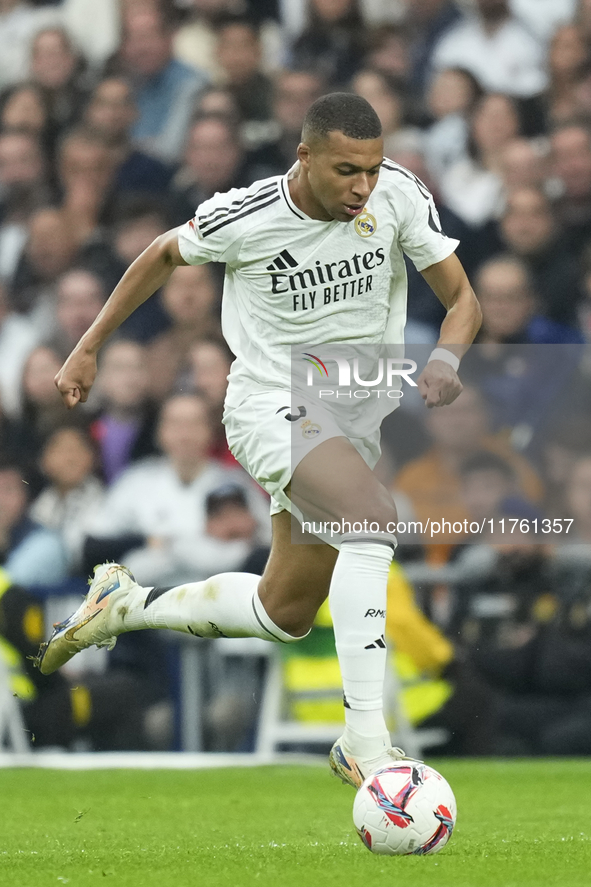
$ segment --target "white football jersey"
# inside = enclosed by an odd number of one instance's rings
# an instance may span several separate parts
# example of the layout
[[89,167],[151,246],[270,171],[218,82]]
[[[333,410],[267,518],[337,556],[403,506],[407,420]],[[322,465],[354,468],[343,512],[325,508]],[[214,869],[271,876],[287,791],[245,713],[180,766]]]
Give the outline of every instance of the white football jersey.
[[222,308],[222,330],[236,358],[232,367],[226,401],[228,406],[237,405],[249,394],[271,387],[291,388],[291,346],[339,343],[402,344],[406,318],[407,280],[403,256],[405,252],[420,271],[452,254],[459,242],[444,236],[431,193],[411,172],[385,158],[376,185],[362,214],[350,222],[320,221],[308,217],[292,201],[288,186],[289,174],[256,182],[250,187],[217,194],[199,206],[194,218],[180,228],[178,240],[181,254],[190,265],[216,261],[227,263]]

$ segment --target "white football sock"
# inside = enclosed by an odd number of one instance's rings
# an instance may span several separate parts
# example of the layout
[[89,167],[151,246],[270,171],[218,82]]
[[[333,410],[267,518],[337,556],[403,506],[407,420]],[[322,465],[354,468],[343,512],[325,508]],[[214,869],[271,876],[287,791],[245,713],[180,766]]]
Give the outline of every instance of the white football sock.
[[137,596],[131,597],[127,612],[123,617],[124,631],[148,628],[166,628],[208,638],[229,637],[258,637],[266,640],[290,643],[302,639],[290,635],[274,624],[266,612],[258,596],[257,588],[261,577],[253,574],[243,573],[222,573],[201,582],[189,583],[168,589],[158,588],[139,588]]
[[387,656],[385,636],[387,588],[388,576],[393,554],[390,545],[369,541],[346,541],[341,546],[330,586],[329,603],[333,621],[337,651],[343,683],[346,727],[345,735],[353,746],[356,733],[364,737],[375,737],[376,743],[375,754],[379,753],[389,738],[383,714],[383,689]]

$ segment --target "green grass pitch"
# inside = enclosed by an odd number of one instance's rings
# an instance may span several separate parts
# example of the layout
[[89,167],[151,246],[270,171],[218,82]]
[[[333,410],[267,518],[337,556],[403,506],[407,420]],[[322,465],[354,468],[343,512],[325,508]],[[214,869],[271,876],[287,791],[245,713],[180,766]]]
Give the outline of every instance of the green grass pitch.
[[323,768],[295,766],[197,771],[90,771],[70,772],[27,769],[0,771],[0,884],[4,887],[95,887],[249,887],[253,885],[285,887],[382,887],[588,887],[591,881],[591,761],[442,761],[435,764],[450,781],[458,800],[458,824],[451,842],[438,856],[393,858],[372,856],[360,843],[350,822],[354,792],[336,781]]

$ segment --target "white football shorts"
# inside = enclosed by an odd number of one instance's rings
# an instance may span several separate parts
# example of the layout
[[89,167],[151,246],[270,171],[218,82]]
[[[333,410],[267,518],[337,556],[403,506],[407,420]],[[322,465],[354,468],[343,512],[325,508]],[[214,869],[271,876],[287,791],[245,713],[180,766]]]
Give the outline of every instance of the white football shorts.
[[230,450],[241,465],[271,497],[271,515],[286,509],[301,521],[301,513],[284,492],[296,467],[306,455],[323,442],[334,437],[347,437],[370,467],[374,468],[381,454],[379,428],[367,438],[351,438],[339,427],[337,417],[321,403],[307,402],[303,397],[296,395],[294,400],[290,391],[269,388],[266,392],[249,395],[238,407],[226,408],[223,421]]

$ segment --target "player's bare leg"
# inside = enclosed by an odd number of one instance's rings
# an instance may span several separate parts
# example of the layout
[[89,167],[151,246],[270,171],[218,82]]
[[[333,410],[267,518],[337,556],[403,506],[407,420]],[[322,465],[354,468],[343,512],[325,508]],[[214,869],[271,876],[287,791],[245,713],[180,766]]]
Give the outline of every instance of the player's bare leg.
[[380,766],[387,766],[392,756],[400,757],[399,749],[393,751],[383,714],[383,687],[387,656],[385,633],[387,581],[396,541],[394,533],[397,517],[392,498],[348,439],[338,436],[319,445],[301,461],[293,473],[290,497],[307,519],[312,518],[315,527],[334,524],[341,526],[340,549],[331,583],[329,598],[343,683],[346,729],[331,753],[331,766],[344,781],[358,785],[367,773]]

